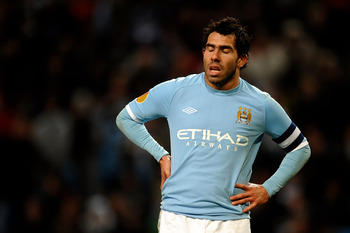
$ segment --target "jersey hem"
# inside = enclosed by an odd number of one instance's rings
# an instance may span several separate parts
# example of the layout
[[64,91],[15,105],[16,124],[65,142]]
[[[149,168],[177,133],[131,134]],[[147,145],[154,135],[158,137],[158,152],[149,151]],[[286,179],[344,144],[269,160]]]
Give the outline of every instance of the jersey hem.
[[217,221],[237,220],[244,219],[251,219],[250,215],[248,214],[242,213],[242,215],[238,215],[232,216],[233,215],[227,216],[223,216],[225,215],[219,216],[214,216],[208,215],[202,214],[204,215],[198,214],[191,214],[174,211],[169,210],[162,208],[160,208],[161,210],[173,213],[174,214],[185,216],[191,218],[197,219],[201,219]]

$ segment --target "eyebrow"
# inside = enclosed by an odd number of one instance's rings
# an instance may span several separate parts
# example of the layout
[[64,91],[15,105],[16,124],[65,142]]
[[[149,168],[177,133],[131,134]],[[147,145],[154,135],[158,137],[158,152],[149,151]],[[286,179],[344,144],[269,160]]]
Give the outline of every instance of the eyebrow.
[[224,49],[228,49],[226,48],[231,49],[233,50],[234,49],[232,46],[228,45],[222,45],[216,46],[213,44],[208,43],[207,42],[206,47],[215,47],[213,48],[218,47],[219,47],[219,49],[223,50]]

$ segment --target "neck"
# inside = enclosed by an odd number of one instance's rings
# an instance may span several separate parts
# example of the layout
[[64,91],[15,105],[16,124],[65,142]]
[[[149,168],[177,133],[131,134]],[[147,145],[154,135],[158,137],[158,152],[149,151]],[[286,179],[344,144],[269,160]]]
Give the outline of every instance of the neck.
[[231,90],[235,88],[239,85],[240,81],[239,76],[240,78],[239,72],[235,72],[235,74],[230,78],[225,79],[220,82],[210,81],[214,79],[212,78],[207,78],[209,77],[205,74],[204,73],[205,81],[211,88],[222,91],[226,91]]

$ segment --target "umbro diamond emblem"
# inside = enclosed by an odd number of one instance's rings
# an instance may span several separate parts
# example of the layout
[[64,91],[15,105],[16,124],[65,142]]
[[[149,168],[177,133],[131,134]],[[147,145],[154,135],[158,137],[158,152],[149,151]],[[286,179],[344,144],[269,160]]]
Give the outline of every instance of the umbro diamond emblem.
[[182,110],[182,111],[188,114],[192,114],[198,111],[198,110],[195,109],[191,107],[188,107]]

